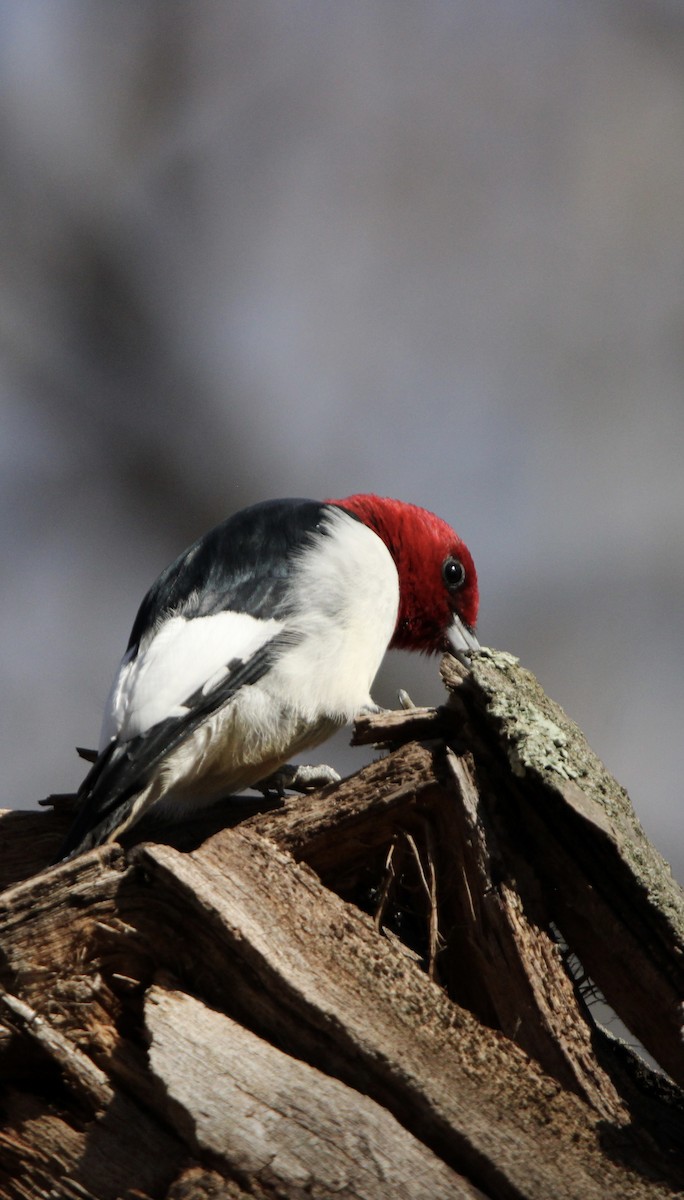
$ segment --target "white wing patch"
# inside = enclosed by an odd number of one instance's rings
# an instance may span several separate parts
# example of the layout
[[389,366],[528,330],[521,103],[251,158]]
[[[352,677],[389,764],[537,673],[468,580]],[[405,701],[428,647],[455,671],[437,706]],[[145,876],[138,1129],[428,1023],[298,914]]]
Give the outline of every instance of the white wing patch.
[[207,694],[229,674],[229,663],[235,660],[245,663],[267,642],[282,630],[284,624],[274,619],[262,620],[241,612],[226,611],[212,615],[188,619],[182,616],[173,616],[165,621],[145,648],[134,659],[129,652],[123,659],[106,705],[99,750],[104,749],[114,736],[126,741],[143,733],[167,718],[183,716],[187,711],[184,702],[200,688]]

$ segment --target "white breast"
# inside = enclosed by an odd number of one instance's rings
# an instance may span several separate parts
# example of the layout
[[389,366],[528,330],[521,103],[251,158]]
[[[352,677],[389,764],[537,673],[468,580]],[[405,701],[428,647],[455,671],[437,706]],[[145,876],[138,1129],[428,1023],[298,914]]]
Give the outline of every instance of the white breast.
[[275,694],[288,696],[292,704],[312,722],[324,714],[342,722],[351,720],[370,700],[370,689],[395,628],[399,601],[399,583],[394,561],[383,541],[370,529],[341,510],[331,509],[326,519],[329,532],[300,553],[294,587],[297,598],[297,613],[287,626],[302,634],[301,640],[283,655],[259,685]]

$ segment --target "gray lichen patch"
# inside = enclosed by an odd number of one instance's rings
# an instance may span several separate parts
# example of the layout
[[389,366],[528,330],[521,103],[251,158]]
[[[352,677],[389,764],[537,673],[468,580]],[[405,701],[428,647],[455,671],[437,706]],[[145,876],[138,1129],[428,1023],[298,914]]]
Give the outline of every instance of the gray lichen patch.
[[561,727],[547,716],[532,702],[511,705],[509,697],[495,694],[488,706],[489,713],[502,721],[508,731],[507,753],[511,768],[516,776],[523,777],[529,768],[545,772],[553,772],[565,779],[577,779],[581,772],[573,765],[568,747],[568,737]]
[[487,716],[494,719],[500,738],[506,749],[512,770],[520,777],[531,770],[547,778],[557,776],[561,779],[580,780],[599,794],[601,801],[615,807],[615,816],[631,809],[628,798],[588,745],[579,727],[569,719],[561,707],[546,695],[533,675],[521,666],[514,656],[506,652],[486,649],[473,660],[471,680],[482,699]]
[[547,696],[534,676],[521,666],[514,656],[506,652],[484,649],[474,657],[467,685],[485,719],[493,725],[499,745],[506,751],[512,773],[520,779],[530,773],[545,785],[560,793],[577,810],[579,806],[572,798],[573,789],[581,789],[584,813],[610,833],[644,889],[651,894],[663,913],[667,914],[680,936],[684,938],[684,905],[681,892],[659,853],[647,839],[635,813],[629,797],[590,747],[578,726],[570,720],[561,707]]

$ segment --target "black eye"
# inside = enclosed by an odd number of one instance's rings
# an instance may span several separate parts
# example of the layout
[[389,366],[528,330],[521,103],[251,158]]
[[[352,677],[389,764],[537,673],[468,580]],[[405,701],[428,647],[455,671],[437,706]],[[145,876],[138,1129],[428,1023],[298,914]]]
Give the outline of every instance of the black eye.
[[442,566],[442,577],[447,588],[450,592],[454,592],[460,589],[465,581],[466,573],[462,563],[457,558],[449,557],[444,562]]

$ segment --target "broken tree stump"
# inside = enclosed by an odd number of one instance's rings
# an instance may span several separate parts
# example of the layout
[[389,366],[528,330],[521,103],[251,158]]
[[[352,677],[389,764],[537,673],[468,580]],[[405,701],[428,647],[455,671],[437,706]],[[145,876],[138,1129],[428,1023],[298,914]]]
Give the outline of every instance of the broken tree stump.
[[[0,855],[0,1046],[3,1118],[0,1133],[0,1197],[4,1200],[229,1197],[577,1200],[661,1198],[684,1193],[684,900],[665,863],[644,836],[626,795],[591,752],[580,732],[510,655],[484,651],[469,672],[448,656],[441,667],[448,694],[440,707],[366,716],[356,727],[356,742],[381,744],[388,752],[349,780],[280,804],[240,801],[176,827],[140,826],[128,840],[49,868],[70,819],[71,800],[57,797],[49,810],[3,813]],[[657,1065],[608,1033],[593,1019],[598,989]]]

